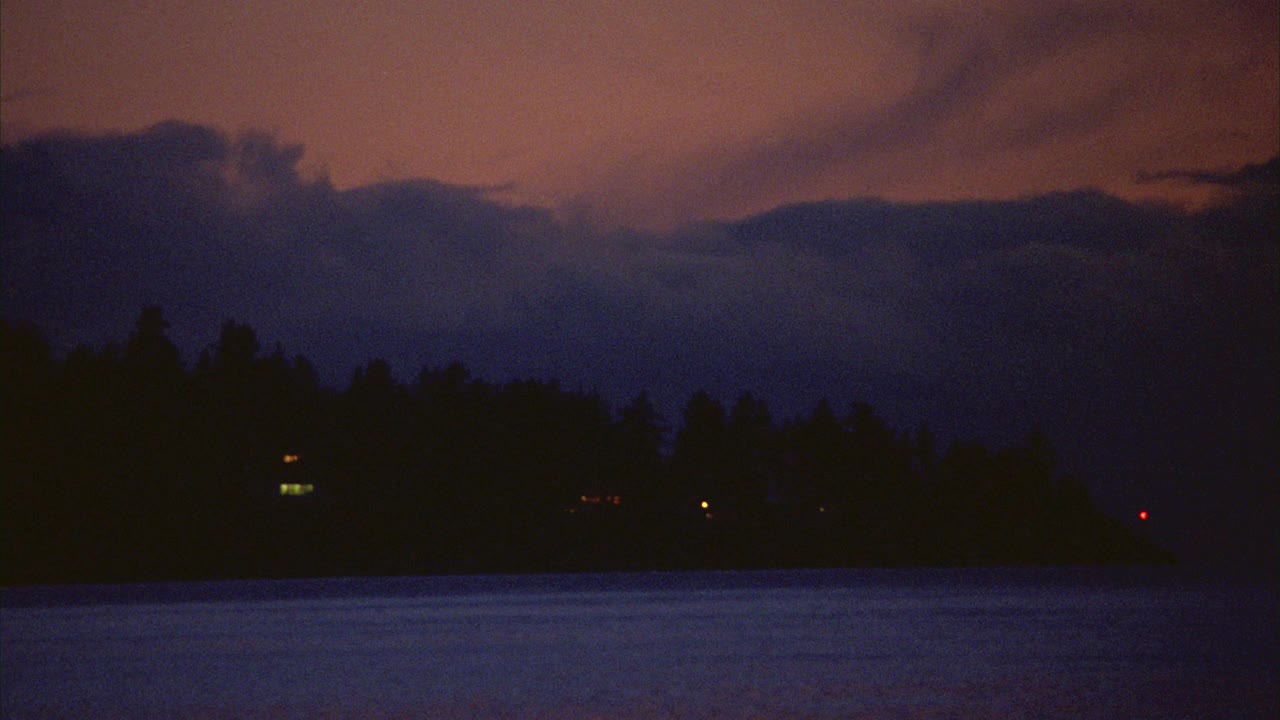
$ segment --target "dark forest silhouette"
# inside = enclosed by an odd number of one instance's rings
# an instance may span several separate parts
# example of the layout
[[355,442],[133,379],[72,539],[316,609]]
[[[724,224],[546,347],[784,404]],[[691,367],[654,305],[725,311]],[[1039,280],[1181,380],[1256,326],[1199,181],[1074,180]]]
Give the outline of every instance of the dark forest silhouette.
[[743,392],[728,409],[704,391],[690,397],[678,428],[669,428],[643,392],[614,413],[598,395],[538,379],[496,384],[474,378],[462,364],[424,368],[411,384],[397,383],[387,362],[374,359],[357,369],[345,391],[323,388],[306,358],[263,352],[253,328],[228,320],[216,344],[186,369],[159,307],[145,307],[126,343],[54,356],[37,327],[0,323],[3,583],[24,583],[286,576],[875,565],[1150,562],[1169,558],[1126,525],[1095,510],[1083,481],[1055,475],[1056,455],[1047,437],[1034,431],[1015,447],[994,451],[977,442],[956,442],[942,452],[927,427],[899,433],[861,402],[840,413],[824,400],[805,418],[779,422],[753,394]]

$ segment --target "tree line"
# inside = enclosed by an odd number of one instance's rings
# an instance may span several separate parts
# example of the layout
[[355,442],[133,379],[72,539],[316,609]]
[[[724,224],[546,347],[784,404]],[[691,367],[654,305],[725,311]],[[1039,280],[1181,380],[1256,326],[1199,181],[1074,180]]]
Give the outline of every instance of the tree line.
[[160,307],[144,307],[128,340],[96,349],[81,346],[57,358],[37,327],[0,322],[0,470],[3,547],[0,568],[4,584],[248,577],[703,568],[1143,562],[1168,560],[1162,551],[1094,507],[1083,481],[1057,474],[1055,451],[1045,434],[1031,431],[1021,443],[1000,450],[961,440],[942,450],[926,427],[900,433],[857,401],[840,413],[824,400],[806,417],[779,421],[748,391],[727,406],[703,390],[690,396],[677,428],[669,426],[643,391],[615,412],[596,392],[567,389],[550,380],[526,380],[497,384],[474,378],[462,364],[423,368],[411,383],[397,382],[387,362],[374,358],[355,370],[347,389],[324,388],[307,358],[263,351],[253,328],[230,320],[191,369],[184,366]]

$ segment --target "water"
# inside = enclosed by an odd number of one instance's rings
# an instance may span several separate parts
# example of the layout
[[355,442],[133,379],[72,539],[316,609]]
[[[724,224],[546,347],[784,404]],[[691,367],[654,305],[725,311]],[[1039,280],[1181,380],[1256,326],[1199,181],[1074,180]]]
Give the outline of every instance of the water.
[[8,589],[0,616],[0,710],[5,718],[346,718],[1272,718],[1280,716],[1280,630],[1275,583],[1199,576],[1176,568],[1060,569],[798,571],[307,580]]

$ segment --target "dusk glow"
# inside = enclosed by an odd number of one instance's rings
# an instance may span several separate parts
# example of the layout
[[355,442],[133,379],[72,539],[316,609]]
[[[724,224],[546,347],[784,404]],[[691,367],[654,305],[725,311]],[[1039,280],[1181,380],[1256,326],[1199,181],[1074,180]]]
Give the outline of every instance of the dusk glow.
[[1092,186],[1124,196],[1203,196],[1203,189],[1135,183],[1137,174],[1188,168],[1228,169],[1274,155],[1278,144],[1276,3],[1040,2],[1018,1],[789,4],[692,0],[657,5],[580,2],[291,2],[239,5],[201,0],[156,8],[146,3],[9,1],[3,6],[3,127],[5,144],[59,127],[84,132],[135,131],[170,118],[237,131],[258,127],[305,148],[303,172],[325,174],[340,188],[419,177],[500,190],[502,197],[608,223],[660,228],[700,219],[741,217],[787,202],[868,195],[906,201],[1006,198]]

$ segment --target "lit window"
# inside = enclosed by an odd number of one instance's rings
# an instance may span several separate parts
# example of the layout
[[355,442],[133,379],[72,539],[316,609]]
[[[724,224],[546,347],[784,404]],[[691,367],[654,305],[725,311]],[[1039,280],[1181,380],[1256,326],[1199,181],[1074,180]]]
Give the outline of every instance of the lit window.
[[299,461],[299,455],[295,454],[284,454],[283,457],[283,462],[286,464],[291,464],[295,463]]
[[287,483],[282,483],[280,486],[280,496],[300,496],[309,494],[313,492],[314,488],[313,484]]

